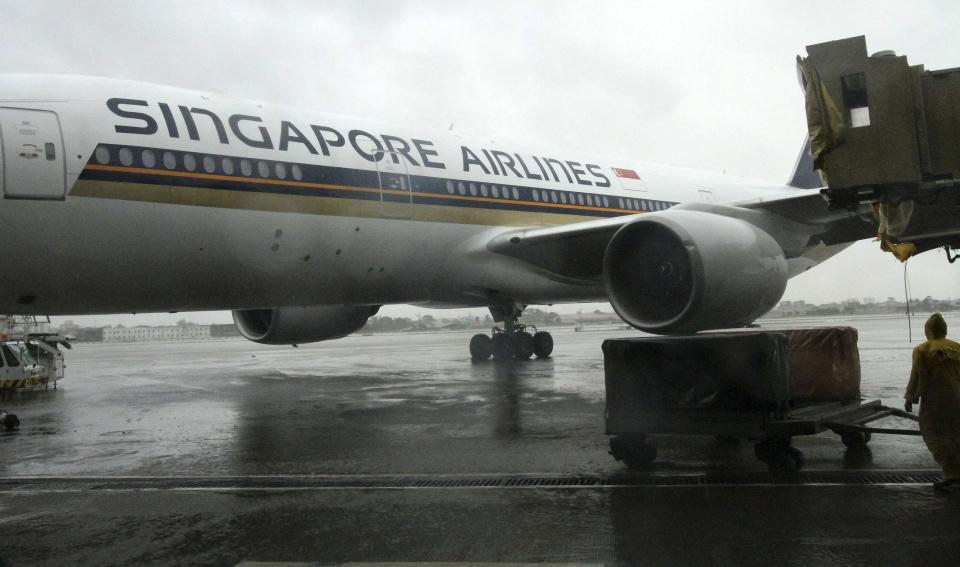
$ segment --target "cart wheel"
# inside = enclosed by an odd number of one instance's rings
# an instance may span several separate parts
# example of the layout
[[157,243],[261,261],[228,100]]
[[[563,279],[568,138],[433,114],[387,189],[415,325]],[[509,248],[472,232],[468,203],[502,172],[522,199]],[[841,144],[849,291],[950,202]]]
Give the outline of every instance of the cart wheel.
[[772,473],[794,473],[802,469],[805,464],[805,457],[801,451],[789,445],[790,439],[784,440],[767,440],[759,442],[755,445],[755,455],[768,466],[768,470]]
[[618,435],[610,438],[610,449],[609,453],[617,460],[622,462],[629,468],[646,468],[656,460],[658,453],[656,447],[646,442],[645,435]]
[[865,447],[871,439],[871,435],[870,432],[855,431],[850,431],[841,433],[841,441],[846,447],[852,449]]
[[805,458],[802,452],[792,447],[783,447],[781,450],[775,453],[765,460],[765,464],[767,465],[769,472],[776,474],[792,474],[797,472],[802,469],[805,464]]
[[765,462],[773,458],[778,454],[783,452],[783,448],[789,446],[789,442],[770,440],[764,440],[756,443],[754,447],[755,456],[760,460]]
[[791,446],[786,448],[786,452],[795,463],[795,467],[794,471],[798,471],[802,469],[805,465],[805,457],[802,451]]

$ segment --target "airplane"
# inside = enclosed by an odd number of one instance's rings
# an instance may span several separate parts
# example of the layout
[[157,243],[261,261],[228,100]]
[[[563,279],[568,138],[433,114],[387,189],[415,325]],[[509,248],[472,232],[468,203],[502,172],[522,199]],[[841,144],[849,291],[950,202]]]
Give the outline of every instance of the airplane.
[[612,157],[463,138],[452,132],[421,132],[379,122],[134,81],[80,76],[0,74],[0,251],[0,313],[57,315],[230,310],[241,335],[256,343],[290,345],[340,338],[360,329],[383,304],[411,304],[433,307],[488,307],[501,328],[471,338],[471,358],[509,360],[551,356],[554,341],[548,332],[531,333],[519,320],[527,305],[608,301],[627,323],[643,331],[667,335],[748,325],[779,303],[788,281],[861,239],[877,235],[877,225],[868,204],[837,208],[824,201],[809,152],[803,150],[788,184],[771,184]]

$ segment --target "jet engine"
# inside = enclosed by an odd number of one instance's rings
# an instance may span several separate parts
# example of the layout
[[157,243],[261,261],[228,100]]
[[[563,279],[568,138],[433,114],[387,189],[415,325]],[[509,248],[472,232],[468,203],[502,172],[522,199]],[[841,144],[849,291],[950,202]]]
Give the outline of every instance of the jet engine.
[[660,213],[652,213],[622,227],[609,242],[604,257],[604,279],[610,303],[624,320],[640,330],[660,334],[692,333],[701,330],[744,326],[773,308],[783,295],[787,280],[787,265],[783,251],[777,241],[766,232],[743,220],[699,211],[672,210]]
[[242,335],[249,340],[260,344],[281,345],[300,344],[334,339],[343,337],[362,328],[370,317],[378,312],[379,306],[313,306],[309,307],[289,307],[269,309],[255,309],[233,310],[234,323]]

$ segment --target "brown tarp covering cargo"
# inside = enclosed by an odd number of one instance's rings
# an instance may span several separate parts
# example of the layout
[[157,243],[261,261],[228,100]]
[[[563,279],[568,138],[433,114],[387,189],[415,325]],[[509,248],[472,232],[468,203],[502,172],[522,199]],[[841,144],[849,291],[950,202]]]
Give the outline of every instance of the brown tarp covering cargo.
[[789,338],[789,354],[791,381],[791,400],[832,401],[860,400],[861,367],[857,344],[858,336],[856,329],[849,327],[826,327],[822,328],[796,329],[781,331]]

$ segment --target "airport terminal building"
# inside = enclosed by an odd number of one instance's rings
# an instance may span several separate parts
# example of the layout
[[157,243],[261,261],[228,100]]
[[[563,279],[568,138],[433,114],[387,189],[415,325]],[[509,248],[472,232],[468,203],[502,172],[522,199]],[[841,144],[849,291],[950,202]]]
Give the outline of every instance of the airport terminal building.
[[160,326],[112,327],[103,329],[103,342],[144,342],[190,340],[203,340],[211,338],[211,327],[207,325],[188,325],[184,326]]

